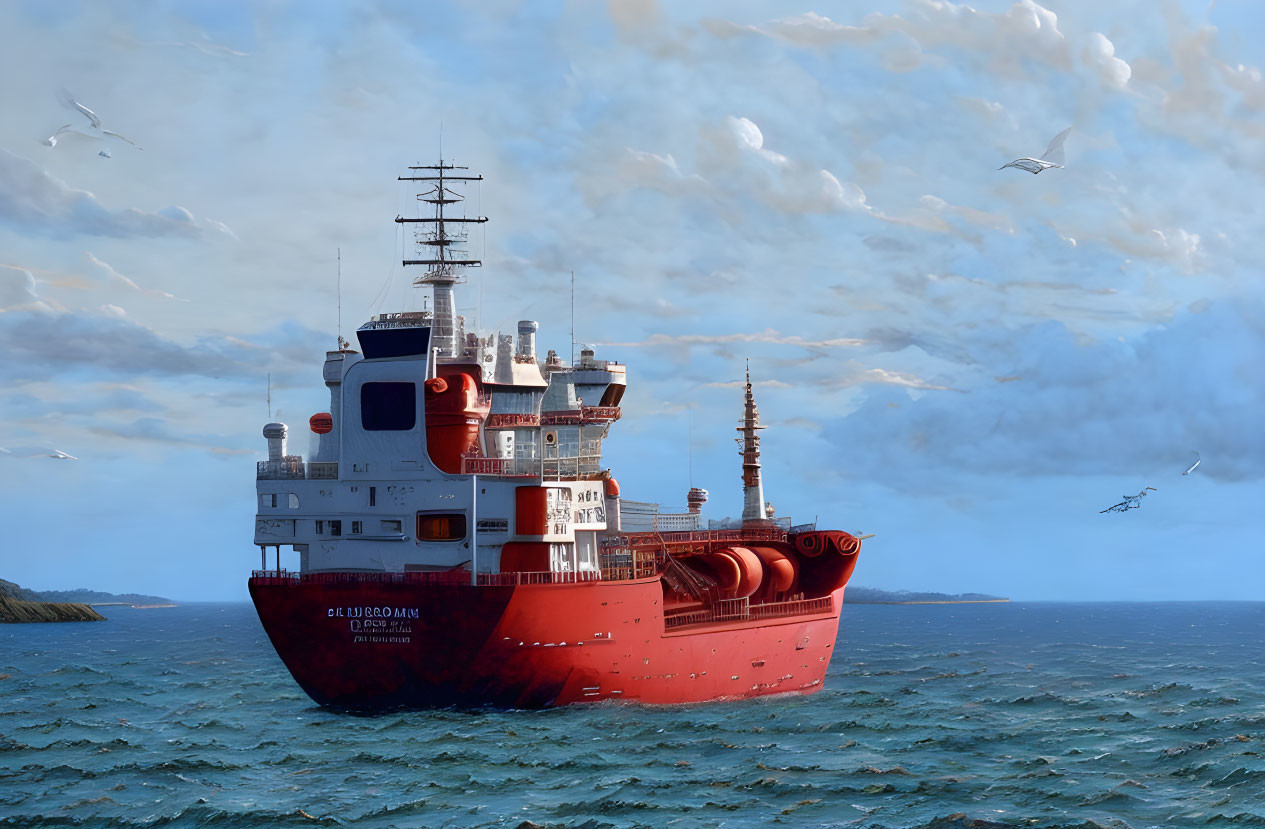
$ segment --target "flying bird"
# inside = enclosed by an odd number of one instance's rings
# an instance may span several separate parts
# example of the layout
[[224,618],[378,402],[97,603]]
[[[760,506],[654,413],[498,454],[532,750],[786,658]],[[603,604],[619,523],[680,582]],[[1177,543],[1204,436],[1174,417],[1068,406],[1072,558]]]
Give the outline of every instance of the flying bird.
[[[76,128],[73,124],[64,125],[42,142],[47,146],[56,147],[60,135],[71,133],[94,139],[103,139],[108,136],[119,139],[134,146],[138,149],[143,149],[132,140],[116,132],[105,129],[101,126],[101,120],[96,113],[73,98],[68,91],[62,90],[61,99],[63,104],[77,111],[87,119],[90,124]],[[109,153],[102,151],[101,155],[110,158]]]
[[1183,476],[1188,475],[1192,472],[1199,466],[1201,461],[1198,452],[1195,452],[1196,456],[1196,461],[1182,473]]
[[78,458],[60,450],[53,448],[24,446],[10,448],[0,447],[0,454],[26,458],[47,457],[59,460],[79,460]]
[[1148,486],[1136,495],[1131,496],[1127,495],[1122,496],[1123,500],[1119,503],[1100,511],[1100,514],[1111,512],[1125,512],[1131,509],[1141,508],[1141,500],[1145,497],[1148,491],[1158,491],[1153,487]]
[[107,150],[102,150],[97,153],[101,157],[107,158],[112,158],[111,154]]
[[1040,158],[1022,157],[1004,165],[998,170],[1013,167],[1027,171],[1035,175],[1048,168],[1063,168],[1064,155],[1063,143],[1073,128],[1069,127],[1057,135],[1051,140],[1047,149]]

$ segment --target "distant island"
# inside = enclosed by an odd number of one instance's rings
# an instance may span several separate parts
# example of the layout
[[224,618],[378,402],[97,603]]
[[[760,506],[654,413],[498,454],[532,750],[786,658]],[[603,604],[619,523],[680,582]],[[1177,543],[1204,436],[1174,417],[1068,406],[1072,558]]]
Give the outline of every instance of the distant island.
[[893,591],[857,586],[850,586],[845,590],[844,603],[871,604],[942,604],[1010,602],[1007,598],[978,593],[948,594],[932,592]]
[[49,622],[74,621],[102,621],[106,618],[85,604],[81,603],[51,602],[41,600],[36,592],[27,590],[12,582],[0,580],[0,623]]
[[165,598],[138,594],[114,594],[84,589],[65,591],[35,591],[23,588],[18,584],[0,579],[0,623],[79,621],[102,621],[106,618],[89,605],[124,605],[136,607],[175,607],[175,603]]
[[80,588],[75,590],[57,591],[25,591],[36,595],[40,601],[59,602],[71,602],[95,605],[126,605],[134,607],[160,607],[177,606],[176,602],[166,598],[149,595],[132,593],[116,594]]

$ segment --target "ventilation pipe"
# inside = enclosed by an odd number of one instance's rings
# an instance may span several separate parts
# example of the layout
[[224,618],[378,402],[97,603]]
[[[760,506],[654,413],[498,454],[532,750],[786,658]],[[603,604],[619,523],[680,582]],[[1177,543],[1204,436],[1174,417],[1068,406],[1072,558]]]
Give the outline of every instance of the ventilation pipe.
[[535,361],[536,357],[536,333],[539,328],[538,322],[529,320],[518,321],[518,356]]
[[263,428],[263,435],[268,441],[269,462],[281,462],[286,455],[287,427],[284,423],[267,423]]

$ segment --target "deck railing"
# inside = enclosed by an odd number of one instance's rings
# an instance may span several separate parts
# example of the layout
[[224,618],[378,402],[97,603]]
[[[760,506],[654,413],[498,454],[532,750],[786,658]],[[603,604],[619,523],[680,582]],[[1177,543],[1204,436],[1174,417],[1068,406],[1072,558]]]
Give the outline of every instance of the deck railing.
[[305,478],[304,463],[296,457],[292,459],[261,461],[257,461],[257,480],[300,480]]
[[693,625],[716,624],[736,621],[761,620],[793,616],[829,614],[834,610],[832,596],[810,599],[803,599],[755,605],[747,605],[748,599],[734,599],[717,601],[712,607],[665,616],[665,629],[674,629]]
[[[333,572],[300,573],[291,571],[271,569],[252,571],[252,581],[257,584],[280,586],[296,586],[300,584],[409,584],[439,586],[471,586],[470,570],[456,570],[409,572]],[[525,572],[478,573],[477,586],[504,586],[587,583],[603,580],[603,574],[597,571],[580,571],[562,572],[541,571]]]
[[336,480],[338,476],[338,462],[312,462],[304,463],[296,457],[294,460],[288,459],[280,461],[257,461],[257,480]]

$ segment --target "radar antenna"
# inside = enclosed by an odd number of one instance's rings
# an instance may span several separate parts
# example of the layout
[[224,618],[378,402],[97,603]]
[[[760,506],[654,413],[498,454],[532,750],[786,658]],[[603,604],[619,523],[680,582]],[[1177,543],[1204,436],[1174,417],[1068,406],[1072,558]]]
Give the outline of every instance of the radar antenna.
[[434,306],[432,326],[433,344],[441,356],[455,356],[459,354],[464,334],[459,328],[453,297],[453,285],[466,281],[460,268],[481,266],[481,260],[470,259],[464,248],[468,234],[464,227],[456,231],[449,231],[448,224],[486,223],[487,217],[453,217],[444,215],[446,205],[462,203],[465,194],[447,185],[458,182],[482,181],[484,177],[448,173],[470,168],[443,163],[442,157],[437,165],[409,166],[410,171],[424,171],[421,175],[399,176],[397,180],[430,182],[427,190],[416,195],[417,202],[433,205],[434,215],[412,218],[396,217],[396,223],[419,223],[431,225],[430,229],[416,232],[415,243],[434,249],[429,258],[403,259],[403,266],[422,266],[427,268],[425,275],[413,279],[414,286],[429,285],[433,288]]

